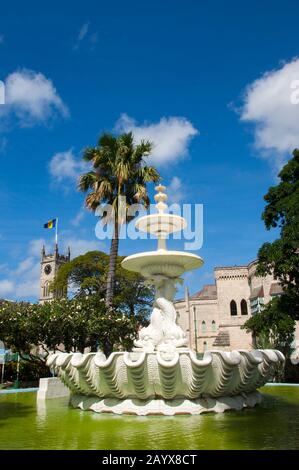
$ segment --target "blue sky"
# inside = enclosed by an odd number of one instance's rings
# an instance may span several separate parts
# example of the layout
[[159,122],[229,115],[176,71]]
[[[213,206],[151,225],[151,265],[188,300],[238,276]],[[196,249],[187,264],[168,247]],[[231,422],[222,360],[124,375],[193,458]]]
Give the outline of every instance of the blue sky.
[[[6,103],[0,107],[0,297],[35,300],[38,294],[39,252],[43,239],[50,250],[54,232],[43,230],[43,223],[53,217],[59,216],[61,249],[70,244],[74,255],[96,248],[107,250],[110,242],[97,240],[94,233],[96,218],[82,209],[83,195],[76,191],[76,177],[83,169],[80,156],[85,146],[94,145],[100,132],[132,129],[137,136],[148,136],[157,144],[152,159],[159,169],[172,198],[180,202],[204,204],[204,245],[197,253],[205,259],[205,266],[186,278],[192,293],[206,283],[213,282],[213,267],[221,265],[245,264],[254,259],[261,244],[276,235],[265,231],[261,218],[263,197],[270,185],[275,184],[275,175],[296,144],[299,133],[299,107],[290,102],[291,83],[299,78],[298,16],[299,4],[295,1],[238,2],[172,1],[88,1],[82,2],[14,2],[1,5],[0,26],[0,79],[5,83]],[[155,247],[153,243],[125,241],[119,246],[122,255]],[[182,242],[174,241],[169,246],[182,250]]]

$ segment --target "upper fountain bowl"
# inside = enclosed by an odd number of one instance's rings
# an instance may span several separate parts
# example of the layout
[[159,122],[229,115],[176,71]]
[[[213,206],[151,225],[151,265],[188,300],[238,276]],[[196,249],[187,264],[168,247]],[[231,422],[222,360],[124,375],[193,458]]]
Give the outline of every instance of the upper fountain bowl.
[[151,233],[159,236],[181,231],[187,226],[186,220],[182,217],[177,215],[166,213],[158,213],[144,216],[137,220],[136,224],[136,228],[141,231]]

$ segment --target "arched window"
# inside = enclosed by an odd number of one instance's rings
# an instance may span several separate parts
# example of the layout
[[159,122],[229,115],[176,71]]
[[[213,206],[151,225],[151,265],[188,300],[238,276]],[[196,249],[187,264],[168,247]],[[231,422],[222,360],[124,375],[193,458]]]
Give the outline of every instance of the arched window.
[[248,312],[247,303],[245,299],[242,299],[241,304],[241,315],[248,315]]
[[205,340],[203,343],[203,350],[204,352],[207,351],[207,343]]
[[44,285],[43,290],[43,295],[44,297],[48,297],[49,295],[49,284],[47,281]]
[[237,314],[237,305],[235,301],[233,299],[230,303],[230,312],[231,316],[236,316]]
[[202,333],[205,333],[206,331],[206,325],[205,321],[202,321]]
[[216,332],[217,329],[216,324],[216,323],[213,319],[212,324],[212,332]]

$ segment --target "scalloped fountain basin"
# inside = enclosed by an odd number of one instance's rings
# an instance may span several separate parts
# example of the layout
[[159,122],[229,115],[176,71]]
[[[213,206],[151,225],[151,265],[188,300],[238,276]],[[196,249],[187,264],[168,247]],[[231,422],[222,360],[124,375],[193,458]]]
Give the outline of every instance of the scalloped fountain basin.
[[47,364],[54,369],[61,379],[70,389],[72,393],[71,402],[73,406],[98,412],[126,413],[140,415],[157,414],[170,415],[186,413],[197,414],[209,411],[222,412],[228,409],[239,409],[249,406],[254,406],[262,400],[256,389],[264,385],[271,377],[274,367],[284,362],[284,356],[278,351],[273,350],[235,351],[230,352],[218,351],[207,351],[201,360],[197,359],[195,353],[190,350],[182,349],[148,352],[140,351],[112,353],[107,359],[102,353],[83,354],[79,353],[61,353],[50,356]]

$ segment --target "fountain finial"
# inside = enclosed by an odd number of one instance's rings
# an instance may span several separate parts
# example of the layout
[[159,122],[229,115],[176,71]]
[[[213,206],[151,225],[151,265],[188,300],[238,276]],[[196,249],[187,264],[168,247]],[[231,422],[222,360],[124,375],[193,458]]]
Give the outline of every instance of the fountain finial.
[[167,194],[165,193],[166,187],[166,186],[159,184],[159,185],[155,187],[155,189],[157,192],[157,194],[155,194],[154,198],[157,204],[156,203],[156,207],[159,213],[162,214],[164,213],[168,206],[167,205],[165,202],[168,198]]

